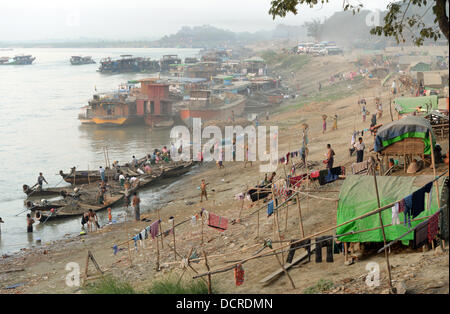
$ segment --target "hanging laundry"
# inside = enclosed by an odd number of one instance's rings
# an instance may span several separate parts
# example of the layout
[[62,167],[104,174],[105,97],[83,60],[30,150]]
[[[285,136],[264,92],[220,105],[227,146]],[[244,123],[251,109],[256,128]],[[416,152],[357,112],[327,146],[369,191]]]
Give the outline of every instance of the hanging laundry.
[[400,221],[398,216],[399,212],[399,203],[397,202],[392,208],[392,219],[391,221],[392,225],[396,225],[400,224]]
[[287,153],[286,156],[286,163],[285,161],[286,165],[287,165],[289,161],[290,153]]
[[192,216],[191,219],[191,225],[194,226],[196,225],[197,220],[196,216]]
[[399,207],[399,213],[401,213],[405,211],[405,201],[403,198],[399,203],[398,201]]
[[274,209],[274,207],[273,200],[272,200],[268,202],[267,213],[269,218],[273,213]]
[[189,258],[190,262],[191,260],[195,260],[191,262],[195,263],[199,263],[201,261],[197,260],[194,259],[196,259],[200,258],[199,257],[196,250],[194,250]]
[[155,221],[152,225],[151,223],[150,230],[150,232],[153,240],[158,234],[159,226],[159,225],[161,221],[162,220],[159,220]]
[[137,242],[139,238],[138,235],[134,236],[132,239],[134,240],[134,244],[136,252],[138,251],[138,249]]
[[410,195],[405,198],[405,226],[407,222],[409,227],[411,227],[411,220],[418,216],[422,212],[425,210],[425,193],[430,193],[432,186],[433,182],[429,182],[428,184],[414,192]]
[[317,237],[315,238],[316,250],[315,248],[316,257],[315,262],[317,263],[321,263],[322,261],[322,247],[326,247],[327,251],[326,262],[333,262],[333,237],[331,236],[323,236],[321,237]]
[[118,251],[118,247],[119,246],[115,245],[113,247],[113,254],[116,255]]
[[239,286],[243,284],[244,282],[244,270],[242,266],[242,264],[237,264],[234,270],[234,274],[236,285],[237,286]]
[[[301,241],[290,245],[290,249],[286,260],[286,263],[292,263],[293,258],[295,254],[295,252],[298,248],[303,247],[307,250],[308,254],[308,262],[310,262],[310,257],[311,249],[310,242],[311,244],[311,239],[307,239],[302,241]],[[290,242],[295,242],[299,240],[297,240],[293,240]]]
[[433,191],[432,187],[430,191],[428,194],[428,198],[427,207],[426,209],[429,210],[431,209],[432,195]]
[[428,239],[428,221],[424,221],[415,227],[414,231],[414,235],[413,248],[417,249],[423,246],[423,245],[427,243]]
[[431,243],[438,233],[439,216],[440,212],[438,211],[429,218],[428,223],[428,230],[427,237],[429,242]]
[[210,213],[209,216],[208,222],[208,226],[209,226],[218,230],[221,231],[227,230],[228,224],[228,219],[224,217]]

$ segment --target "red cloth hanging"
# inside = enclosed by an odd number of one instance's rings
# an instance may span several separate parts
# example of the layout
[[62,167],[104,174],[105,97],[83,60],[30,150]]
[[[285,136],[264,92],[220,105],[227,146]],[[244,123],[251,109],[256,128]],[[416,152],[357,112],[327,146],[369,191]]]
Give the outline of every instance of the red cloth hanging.
[[438,233],[439,216],[439,212],[437,212],[430,217],[428,224],[428,235],[427,233],[428,241],[431,243]]
[[234,269],[234,276],[235,278],[236,286],[239,286],[243,284],[244,282],[244,270],[242,266],[242,264],[237,264],[235,268]]
[[221,231],[227,230],[228,224],[228,219],[211,213],[209,215],[208,227],[209,226],[218,230]]

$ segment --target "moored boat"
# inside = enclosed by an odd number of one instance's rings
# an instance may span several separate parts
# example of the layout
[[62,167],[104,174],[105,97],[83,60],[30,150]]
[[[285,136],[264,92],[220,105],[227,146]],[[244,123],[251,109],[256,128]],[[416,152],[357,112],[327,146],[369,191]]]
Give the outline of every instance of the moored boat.
[[10,59],[9,57],[4,57],[0,58],[0,65],[28,65],[33,63],[33,62],[36,58],[30,55],[18,55]]
[[70,63],[73,65],[79,65],[90,64],[94,64],[96,63],[92,58],[91,56],[72,56],[70,59]]

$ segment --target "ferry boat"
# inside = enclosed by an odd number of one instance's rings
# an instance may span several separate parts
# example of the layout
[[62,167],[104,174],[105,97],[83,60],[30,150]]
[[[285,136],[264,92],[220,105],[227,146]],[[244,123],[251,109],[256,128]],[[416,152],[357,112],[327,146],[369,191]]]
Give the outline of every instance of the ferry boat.
[[162,81],[156,78],[150,78],[137,81],[129,81],[128,83],[120,85],[118,90],[106,93],[98,93],[93,96],[88,105],[81,108],[81,112],[78,117],[82,124],[93,124],[103,126],[121,126],[141,124],[146,124],[151,127],[171,127],[174,123],[172,113],[172,104],[173,100],[169,99],[169,84]]
[[12,58],[6,57],[1,57],[0,60],[0,65],[28,65],[33,63],[33,61],[37,58],[30,56],[32,55],[18,55]]
[[84,56],[86,57],[80,56],[72,56],[70,59],[71,66],[72,65],[79,65],[90,64],[94,64],[96,63],[92,58],[91,56]]
[[146,72],[150,73],[155,72],[159,72],[160,68],[159,62],[155,60],[151,60],[150,58],[136,57],[131,56],[133,55],[121,55],[119,59],[111,59],[110,57],[102,59],[100,62],[100,66],[97,72],[106,73],[114,73],[137,72]]

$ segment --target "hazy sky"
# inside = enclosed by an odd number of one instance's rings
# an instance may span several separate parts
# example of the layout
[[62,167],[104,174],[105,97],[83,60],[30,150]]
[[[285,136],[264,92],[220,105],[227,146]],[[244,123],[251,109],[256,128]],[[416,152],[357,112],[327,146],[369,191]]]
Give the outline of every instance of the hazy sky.
[[[195,26],[207,24],[235,31],[248,31],[252,32],[263,29],[267,30],[272,29],[278,24],[299,25],[308,20],[330,16],[336,11],[342,10],[342,0],[330,0],[331,3],[313,8],[305,7],[303,11],[296,16],[292,14],[285,18],[276,18],[274,22],[268,12],[270,5],[270,0],[95,0],[14,0],[12,1],[2,1],[0,8],[0,41],[21,40],[72,39],[82,38],[127,39],[157,38],[161,36],[177,32],[181,26]],[[391,0],[372,0],[360,1],[356,0],[352,3],[362,2],[367,9],[385,9],[387,4]]]

